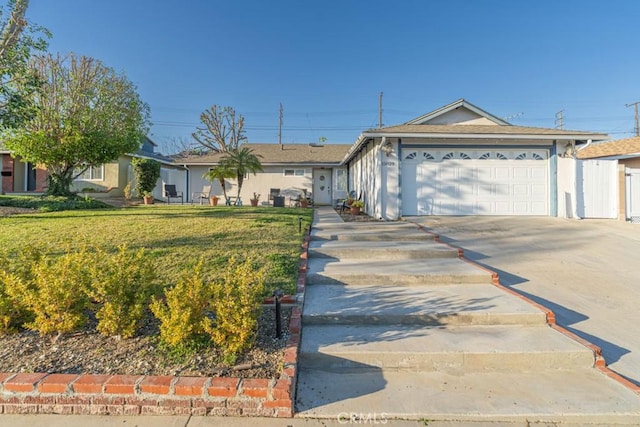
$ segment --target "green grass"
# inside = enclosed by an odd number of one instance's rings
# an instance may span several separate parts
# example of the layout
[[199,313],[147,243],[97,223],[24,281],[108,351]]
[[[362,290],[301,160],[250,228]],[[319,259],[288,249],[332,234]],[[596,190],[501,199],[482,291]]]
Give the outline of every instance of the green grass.
[[0,217],[0,248],[12,255],[29,244],[58,253],[87,245],[115,251],[118,246],[125,244],[131,249],[144,248],[154,263],[163,285],[171,285],[176,283],[181,274],[191,271],[200,259],[204,259],[205,279],[213,279],[222,273],[229,258],[235,256],[242,260],[252,256],[258,265],[267,267],[269,290],[280,288],[289,293],[295,292],[296,273],[302,235],[298,231],[298,218],[302,217],[304,229],[312,221],[312,209],[230,207],[182,206],[152,205],[123,208],[114,208],[91,210],[71,210],[59,212],[39,213]]

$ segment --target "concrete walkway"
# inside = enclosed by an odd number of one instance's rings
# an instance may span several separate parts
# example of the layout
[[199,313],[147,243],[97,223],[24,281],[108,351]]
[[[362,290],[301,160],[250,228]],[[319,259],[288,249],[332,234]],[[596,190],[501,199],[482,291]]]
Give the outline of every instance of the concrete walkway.
[[488,272],[451,256],[451,250],[434,246],[433,237],[409,223],[340,223],[331,209],[319,209],[311,235],[298,384],[297,409],[299,417],[334,419],[344,413],[379,414],[398,419],[487,422],[562,422],[640,425],[640,396],[594,368],[595,359],[592,351],[548,326],[542,311],[493,285]]

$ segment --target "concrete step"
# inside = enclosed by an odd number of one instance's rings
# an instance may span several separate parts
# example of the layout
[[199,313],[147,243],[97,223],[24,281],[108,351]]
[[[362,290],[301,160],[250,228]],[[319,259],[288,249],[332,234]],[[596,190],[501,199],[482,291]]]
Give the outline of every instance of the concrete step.
[[344,259],[352,258],[363,259],[375,258],[388,259],[418,259],[452,257],[458,257],[458,250],[431,240],[427,241],[411,241],[407,242],[397,241],[379,241],[361,242],[333,240],[329,241],[310,241],[308,253],[310,257]]
[[307,278],[307,285],[324,284],[388,284],[411,285],[427,285],[461,283],[492,283],[492,278],[490,273],[456,258],[448,258],[417,260],[396,260],[381,256],[379,258],[359,259],[343,259],[339,260],[323,258],[311,258],[308,263]]
[[463,373],[489,371],[529,371],[533,370],[589,368],[594,366],[595,359],[593,351],[545,325],[533,326],[503,326],[499,325],[483,326],[446,327],[374,325],[305,325],[299,356],[301,367],[337,372],[349,372],[360,369],[408,370],[425,372],[434,371],[453,373]]
[[303,322],[305,326],[315,324],[374,325],[425,325],[429,326],[462,325],[538,325],[546,323],[545,315],[542,311],[518,298],[492,285],[476,284],[437,286],[351,285],[347,286],[335,285],[321,285],[307,286],[303,311]]
[[362,223],[365,225],[353,226],[335,226],[316,228],[315,226],[311,231],[310,236],[311,240],[340,240],[363,241],[383,241],[387,240],[410,241],[418,241],[433,240],[435,235],[423,231],[413,225],[404,223],[395,225],[376,225],[373,223]]
[[299,418],[335,418],[342,414],[360,414],[364,416],[392,419],[470,421],[525,422],[529,425],[540,423],[559,423],[570,422],[586,425],[640,425],[640,396],[592,368],[566,370],[554,369],[531,372],[488,372],[466,373],[462,375],[442,372],[413,372],[378,370],[365,370],[350,373],[325,371],[302,368],[298,378],[296,405]]

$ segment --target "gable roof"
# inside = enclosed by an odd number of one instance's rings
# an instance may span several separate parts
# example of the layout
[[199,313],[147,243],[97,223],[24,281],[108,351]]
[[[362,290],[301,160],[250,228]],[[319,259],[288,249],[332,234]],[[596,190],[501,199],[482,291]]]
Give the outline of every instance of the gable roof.
[[562,130],[558,129],[505,125],[500,126],[490,125],[426,125],[404,124],[401,125],[369,130],[362,134],[366,136],[430,137],[447,138],[493,138],[526,139],[576,139],[581,140],[585,139],[600,140],[607,139],[608,135],[585,131]]
[[[288,144],[246,143],[241,146],[251,148],[255,154],[260,156],[261,164],[266,165],[296,164],[319,165],[339,165],[341,161],[351,146],[350,144],[328,144],[324,145],[308,144]],[[217,164],[223,156],[223,153],[191,154],[188,153],[172,156],[174,162],[179,164],[194,165]]]
[[438,118],[442,117],[453,111],[462,109],[472,113],[479,118],[484,118],[497,125],[509,125],[509,123],[502,119],[496,116],[491,114],[467,101],[464,99],[460,99],[451,103],[405,123],[407,125],[426,125]]
[[640,157],[640,137],[632,137],[624,139],[593,144],[579,151],[577,155],[578,159],[586,159],[608,157]]

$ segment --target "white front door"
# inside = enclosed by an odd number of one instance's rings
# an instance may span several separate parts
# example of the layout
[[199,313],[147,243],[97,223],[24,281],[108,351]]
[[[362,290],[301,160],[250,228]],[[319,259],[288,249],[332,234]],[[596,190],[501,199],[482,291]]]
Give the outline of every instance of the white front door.
[[332,196],[331,192],[332,186],[331,180],[332,174],[332,169],[313,169],[313,200],[315,205],[330,205],[332,202]]

